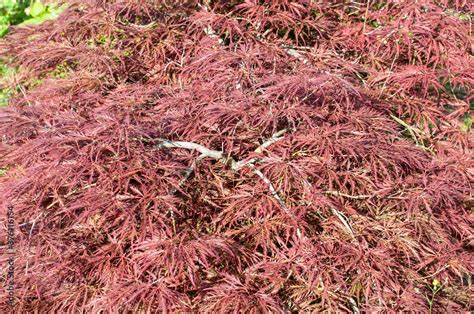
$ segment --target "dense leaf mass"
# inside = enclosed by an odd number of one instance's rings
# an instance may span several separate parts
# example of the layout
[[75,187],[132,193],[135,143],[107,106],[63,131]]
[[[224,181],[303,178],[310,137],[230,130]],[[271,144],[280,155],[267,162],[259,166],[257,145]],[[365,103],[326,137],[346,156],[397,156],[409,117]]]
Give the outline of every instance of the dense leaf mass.
[[[62,312],[131,312],[287,312],[310,311],[351,312],[465,312],[473,306],[470,278],[474,270],[473,201],[474,165],[472,123],[474,72],[471,2],[467,0],[395,1],[224,0],[180,1],[135,0],[72,0],[57,20],[34,26],[16,28],[1,45],[3,57],[13,57],[21,71],[14,84],[19,92],[0,113],[0,163],[7,171],[0,184],[2,222],[9,203],[14,205],[16,226],[15,299],[19,311]],[[0,311],[8,310],[6,289],[0,291]],[[1,268],[5,271],[7,255],[1,255]],[[6,229],[2,228],[2,246],[6,243]]]

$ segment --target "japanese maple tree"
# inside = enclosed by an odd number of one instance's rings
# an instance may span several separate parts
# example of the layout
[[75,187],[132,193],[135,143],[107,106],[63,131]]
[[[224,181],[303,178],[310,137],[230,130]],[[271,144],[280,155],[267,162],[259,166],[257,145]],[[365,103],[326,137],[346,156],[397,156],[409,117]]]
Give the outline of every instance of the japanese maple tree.
[[[210,0],[163,1],[155,0],[70,0],[58,19],[35,26],[17,27],[0,44],[1,58],[11,58],[20,71],[12,85],[17,92],[0,114],[0,164],[7,173],[0,179],[0,218],[6,223],[7,205],[15,207],[15,307],[20,311],[59,312],[201,312],[205,313],[352,312],[426,312],[457,313],[472,310],[471,276],[474,270],[473,203],[474,165],[472,122],[474,74],[473,5],[467,0],[410,1]],[[6,289],[0,291],[0,311],[10,310]],[[2,246],[7,244],[7,229],[1,228]],[[0,256],[2,271],[7,271],[6,254]]]

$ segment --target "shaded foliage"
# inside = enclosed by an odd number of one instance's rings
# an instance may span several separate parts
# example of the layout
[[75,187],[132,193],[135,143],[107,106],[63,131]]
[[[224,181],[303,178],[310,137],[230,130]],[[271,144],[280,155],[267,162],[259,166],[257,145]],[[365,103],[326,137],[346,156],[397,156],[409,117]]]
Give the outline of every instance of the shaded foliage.
[[[324,311],[338,312],[409,311],[460,312],[470,310],[472,289],[465,279],[473,273],[472,188],[474,173],[472,133],[461,120],[472,112],[473,48],[470,1],[381,1],[359,2],[333,1],[230,1],[72,0],[57,21],[16,29],[0,47],[22,69],[18,84],[38,77],[42,82],[16,95],[0,114],[0,165],[9,168],[0,185],[2,217],[6,217],[6,205],[13,203],[18,226],[15,286],[17,308],[26,311],[124,311],[273,312]],[[6,291],[0,291],[0,308],[7,310]],[[2,243],[7,239],[2,228]]]

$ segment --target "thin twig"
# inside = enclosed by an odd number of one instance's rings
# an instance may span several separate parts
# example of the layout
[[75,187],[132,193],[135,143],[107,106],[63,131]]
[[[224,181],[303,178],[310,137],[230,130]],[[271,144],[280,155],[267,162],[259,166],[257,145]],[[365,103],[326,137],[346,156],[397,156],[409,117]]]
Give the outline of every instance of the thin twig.
[[446,265],[440,268],[434,273],[430,275],[424,276],[426,277],[422,277],[416,278],[416,279],[420,281],[425,279],[433,277],[440,273],[442,271],[450,267],[449,265]]
[[367,1],[367,4],[365,10],[364,19],[364,23],[362,33],[362,35],[365,35],[367,21],[369,8],[370,4],[371,1]]
[[[255,153],[262,153],[264,149],[265,149],[278,141],[282,139],[284,134],[290,131],[291,130],[287,128],[279,131],[272,135],[272,137],[267,140],[254,150]],[[253,158],[247,161],[243,160],[235,163],[234,167],[235,169],[233,170],[238,170],[243,167],[247,165],[251,165],[255,164],[258,160],[258,158]]]
[[[191,175],[193,173],[196,166],[197,161],[199,161],[205,157],[207,156],[203,155],[200,155],[197,159],[193,161],[192,165],[188,168],[186,169],[183,177],[180,181],[178,185],[180,188]],[[171,195],[173,195],[179,190],[176,188],[172,188],[170,192]]]
[[33,223],[30,229],[27,242],[28,242],[28,249],[26,261],[25,272],[25,276],[28,272],[29,266],[29,257],[30,251],[31,239],[34,227],[39,218],[44,214],[42,213],[40,213],[33,221]]
[[26,92],[22,85],[21,84],[17,84],[17,85],[21,92],[24,98],[30,107],[31,105],[32,107],[32,105],[28,98],[26,94]]
[[419,142],[418,139],[417,135],[427,137],[427,135],[421,130],[417,128],[406,123],[406,122],[392,114],[389,115],[398,123],[404,127],[408,131],[415,142],[416,146],[420,148],[433,154],[434,154],[434,152],[431,148],[427,147]]
[[416,137],[414,134],[416,133],[420,135],[425,135],[423,131],[406,123],[406,122],[392,114],[389,115],[398,123],[406,128],[414,138],[416,141]]
[[353,314],[359,314],[360,312],[359,307],[358,309],[357,303],[354,299],[354,298],[350,297],[352,298],[349,298],[349,301],[351,308],[353,312]]
[[321,193],[325,194],[337,196],[339,196],[351,199],[366,199],[371,197],[371,195],[351,195],[343,193],[339,191],[324,191]]
[[[271,182],[260,170],[256,169],[254,165],[248,165],[256,175],[260,177],[262,180],[267,186],[271,194],[275,200],[279,203],[280,207],[284,210],[287,215],[293,218],[295,218],[295,217],[291,212],[289,208],[287,207],[285,203],[278,194],[275,188]],[[296,233],[298,238],[301,238],[302,234],[300,229],[298,226],[296,229]]]
[[[85,185],[84,187],[75,189],[64,196],[64,199],[66,199],[76,193],[80,191],[82,191],[87,189],[96,185],[96,183],[92,183],[92,184]],[[59,198],[53,202],[46,207],[46,209],[49,209],[58,203],[63,201],[61,201]]]
[[273,197],[274,197],[285,212],[286,213],[291,216],[290,210],[289,209],[281,198],[278,194],[275,188],[271,182],[260,170],[256,169],[254,165],[248,165],[256,175],[260,177],[265,184],[267,185],[270,192]]
[[334,208],[331,208],[333,214],[338,217],[338,218],[342,223],[348,232],[351,236],[351,237],[355,239],[354,232],[348,221],[348,218],[342,213]]

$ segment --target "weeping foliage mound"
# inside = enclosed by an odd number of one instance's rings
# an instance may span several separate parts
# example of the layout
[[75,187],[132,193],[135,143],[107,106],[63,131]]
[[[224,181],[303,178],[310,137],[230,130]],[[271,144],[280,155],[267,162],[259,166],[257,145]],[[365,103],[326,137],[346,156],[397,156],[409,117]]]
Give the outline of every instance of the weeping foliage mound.
[[[58,19],[36,26],[16,28],[1,44],[3,58],[11,58],[21,71],[13,83],[18,93],[0,113],[0,164],[6,173],[0,180],[1,213],[3,222],[9,203],[15,207],[15,303],[20,311],[153,312],[287,312],[310,311],[349,312],[405,311],[462,312],[472,307],[470,277],[474,269],[472,195],[474,179],[473,139],[469,121],[473,102],[474,70],[471,1],[255,1],[230,1],[72,0]],[[0,291],[1,312],[9,309],[6,289]],[[2,246],[7,242],[6,230],[2,228]],[[5,254],[1,256],[2,272],[7,264]]]

